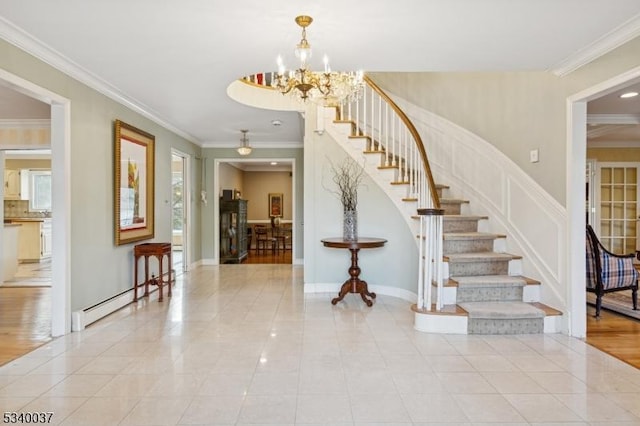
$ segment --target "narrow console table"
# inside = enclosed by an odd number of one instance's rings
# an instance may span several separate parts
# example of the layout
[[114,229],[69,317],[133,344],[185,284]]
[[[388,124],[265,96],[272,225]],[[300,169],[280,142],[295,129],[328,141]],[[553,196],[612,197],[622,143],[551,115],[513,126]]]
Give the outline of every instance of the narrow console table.
[[334,305],[343,299],[346,294],[351,293],[359,293],[363,301],[370,307],[374,303],[365,296],[376,299],[376,294],[368,291],[368,287],[367,283],[359,278],[361,270],[358,264],[358,252],[362,249],[382,247],[388,240],[376,238],[361,237],[354,241],[349,241],[342,238],[327,238],[321,240],[325,247],[347,249],[351,252],[351,265],[348,271],[350,277],[342,286],[338,296],[330,301]]
[[[163,286],[168,284],[168,296],[171,297],[172,293],[171,287],[172,281],[172,260],[171,243],[145,243],[134,246],[134,302],[138,301],[138,286],[144,285],[144,292],[143,297],[149,296],[149,284],[157,285],[159,290],[159,296],[158,301],[163,301]],[[150,255],[156,257],[159,265],[159,275],[156,279],[155,275],[149,280],[149,259]],[[138,265],[140,257],[144,257],[144,268],[145,282],[138,284]],[[164,279],[163,266],[163,257],[168,256],[168,276],[166,280]]]

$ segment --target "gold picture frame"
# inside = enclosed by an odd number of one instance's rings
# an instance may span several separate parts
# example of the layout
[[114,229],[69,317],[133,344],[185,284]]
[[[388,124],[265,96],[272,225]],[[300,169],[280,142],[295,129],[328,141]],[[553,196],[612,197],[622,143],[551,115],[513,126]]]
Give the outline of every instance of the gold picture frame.
[[268,193],[269,201],[269,217],[283,217],[283,193]]
[[153,238],[154,234],[154,182],[155,136],[134,127],[119,120],[115,120],[114,195],[115,233],[115,245],[121,245]]

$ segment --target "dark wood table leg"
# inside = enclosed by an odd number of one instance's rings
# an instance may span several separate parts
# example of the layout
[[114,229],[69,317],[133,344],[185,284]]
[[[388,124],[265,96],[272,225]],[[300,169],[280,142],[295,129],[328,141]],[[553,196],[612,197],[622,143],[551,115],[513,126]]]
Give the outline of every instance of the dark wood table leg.
[[159,276],[157,281],[157,285],[159,290],[159,296],[158,301],[161,302],[163,301],[163,254],[159,254],[155,257],[158,259],[159,265]]
[[172,295],[172,273],[173,269],[172,260],[172,252],[173,251],[169,250],[168,257],[168,296],[171,297]]
[[145,280],[144,284],[145,288],[144,297],[148,297],[149,295],[149,274],[148,276],[149,268],[149,262],[148,255],[144,255],[145,261]]
[[347,293],[359,293],[363,301],[370,307],[372,306],[373,302],[365,297],[368,296],[375,300],[376,294],[368,291],[368,286],[366,281],[360,280],[359,277],[361,270],[358,265],[358,256],[359,248],[350,248],[351,256],[351,265],[349,269],[350,278],[342,286],[338,297],[332,299],[331,303],[334,305],[341,301]]
[[134,297],[133,301],[137,303],[138,297],[137,298],[138,293],[138,265],[139,257],[135,256],[134,257]]

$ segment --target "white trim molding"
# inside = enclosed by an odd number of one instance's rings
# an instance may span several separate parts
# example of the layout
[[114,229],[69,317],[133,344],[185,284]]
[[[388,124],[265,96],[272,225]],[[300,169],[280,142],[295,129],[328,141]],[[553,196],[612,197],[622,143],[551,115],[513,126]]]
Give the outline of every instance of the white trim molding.
[[172,132],[198,145],[202,144],[196,137],[176,127],[160,116],[150,108],[141,102],[127,95],[109,83],[90,72],[33,36],[27,33],[4,18],[0,15],[0,37],[10,43],[75,79],[104,95],[125,106]]
[[640,36],[640,15],[636,15],[623,24],[613,30],[592,43],[588,46],[579,50],[551,68],[551,72],[560,77],[564,76],[574,71],[611,51],[636,37]]

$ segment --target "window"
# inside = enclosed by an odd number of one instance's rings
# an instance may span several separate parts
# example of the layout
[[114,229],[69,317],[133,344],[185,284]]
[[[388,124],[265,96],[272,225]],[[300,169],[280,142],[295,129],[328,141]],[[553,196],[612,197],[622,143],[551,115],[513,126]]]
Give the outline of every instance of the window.
[[45,171],[29,170],[29,211],[51,211],[51,171]]

